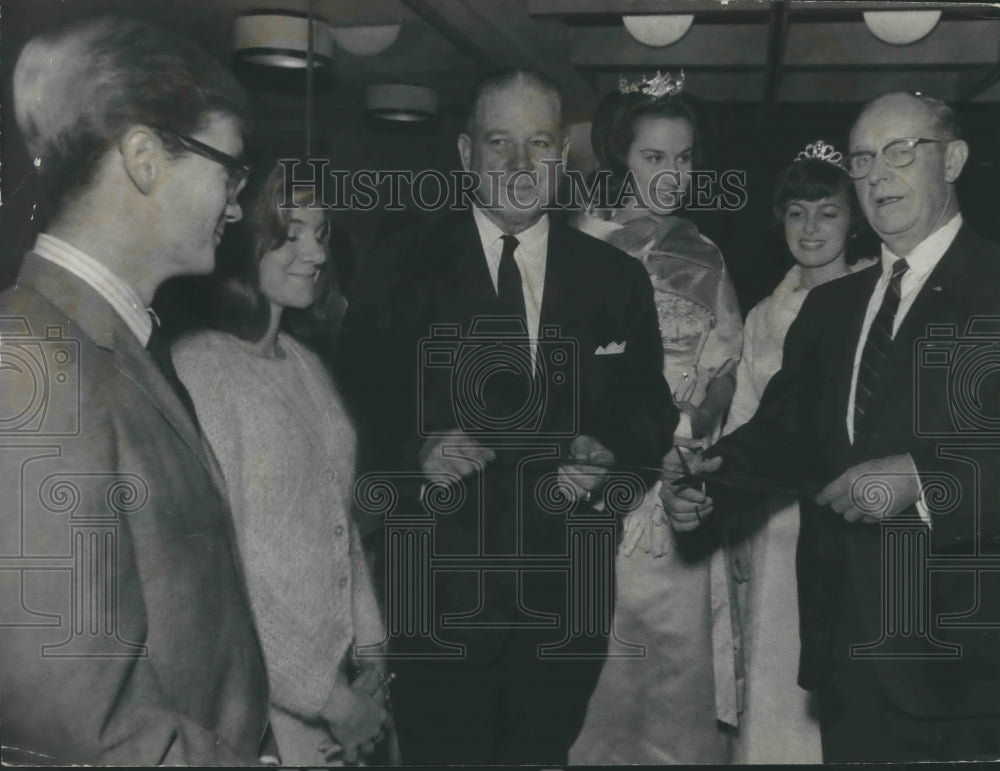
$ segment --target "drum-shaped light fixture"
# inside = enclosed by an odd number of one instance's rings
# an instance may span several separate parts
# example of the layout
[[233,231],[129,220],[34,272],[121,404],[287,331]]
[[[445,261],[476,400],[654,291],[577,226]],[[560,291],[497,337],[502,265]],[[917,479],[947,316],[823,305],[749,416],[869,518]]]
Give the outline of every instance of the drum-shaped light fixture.
[[373,56],[381,53],[390,47],[396,40],[400,32],[401,24],[391,24],[387,25],[366,25],[347,27],[331,27],[331,33],[338,46],[352,54],[360,56]]
[[[309,18],[304,14],[264,12],[243,14],[236,18],[234,26],[234,54],[239,60],[256,65],[301,69],[306,68],[309,36]],[[313,25],[313,67],[331,66],[333,61],[334,42],[327,22],[316,18]]]
[[695,16],[687,14],[667,14],[663,15],[626,15],[622,17],[625,28],[634,39],[644,45],[652,47],[662,47],[670,45],[680,40],[688,31],[692,25]]
[[387,120],[402,122],[416,122],[430,119],[438,113],[438,95],[431,87],[409,84],[372,84],[366,88],[366,110],[370,115]]

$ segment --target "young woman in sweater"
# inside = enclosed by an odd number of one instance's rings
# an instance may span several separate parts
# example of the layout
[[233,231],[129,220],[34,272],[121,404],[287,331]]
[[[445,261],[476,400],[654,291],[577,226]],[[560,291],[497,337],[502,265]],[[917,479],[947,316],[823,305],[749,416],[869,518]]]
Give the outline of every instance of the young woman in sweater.
[[329,226],[325,209],[308,207],[312,200],[295,197],[296,207],[284,207],[284,169],[276,165],[250,199],[242,243],[228,243],[214,277],[215,294],[210,313],[213,328],[183,337],[172,350],[177,371],[192,396],[203,431],[219,460],[231,498],[237,540],[269,677],[271,705],[270,718],[282,764],[295,766],[326,765],[337,759],[350,763],[371,752],[388,730],[384,671],[377,660],[363,655],[383,640],[382,624],[357,532],[351,518],[355,437],[343,405],[318,357],[280,328],[283,310],[312,305],[318,272],[327,259]]

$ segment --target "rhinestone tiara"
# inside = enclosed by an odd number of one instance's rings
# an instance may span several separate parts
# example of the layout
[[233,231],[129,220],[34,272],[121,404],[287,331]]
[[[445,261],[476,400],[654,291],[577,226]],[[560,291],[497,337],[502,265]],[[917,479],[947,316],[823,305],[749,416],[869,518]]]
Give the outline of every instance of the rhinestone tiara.
[[814,159],[826,162],[839,167],[843,166],[843,157],[842,153],[836,150],[834,146],[827,143],[821,140],[817,140],[807,146],[795,156],[795,161]]
[[682,69],[676,78],[669,73],[662,73],[658,70],[653,77],[644,77],[637,81],[628,81],[622,75],[619,79],[618,89],[621,94],[640,93],[656,99],[681,94],[684,86],[685,76]]

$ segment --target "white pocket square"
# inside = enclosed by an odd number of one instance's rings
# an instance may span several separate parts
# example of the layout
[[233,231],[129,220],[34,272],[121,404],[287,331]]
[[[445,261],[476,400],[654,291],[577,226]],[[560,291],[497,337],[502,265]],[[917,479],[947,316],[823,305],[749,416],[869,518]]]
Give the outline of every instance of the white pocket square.
[[595,355],[611,355],[624,353],[627,344],[626,340],[621,342],[610,342],[605,346],[601,346],[596,349]]

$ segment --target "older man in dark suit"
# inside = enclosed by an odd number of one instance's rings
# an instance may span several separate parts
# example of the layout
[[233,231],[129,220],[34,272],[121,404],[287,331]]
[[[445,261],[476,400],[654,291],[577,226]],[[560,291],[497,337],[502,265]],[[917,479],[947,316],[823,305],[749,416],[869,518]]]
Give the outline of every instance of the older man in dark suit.
[[[811,291],[787,338],[782,369],[769,384],[755,418],[712,448],[718,459],[693,459],[696,467],[730,476],[752,475],[814,483],[819,494],[803,498],[798,564],[801,635],[800,686],[819,691],[824,760],[829,762],[988,759],[1000,756],[1000,640],[995,632],[1000,586],[994,564],[1000,525],[996,503],[1000,459],[992,410],[997,381],[990,357],[1000,312],[1000,246],[977,237],[962,220],[954,187],[969,154],[952,109],[920,94],[889,93],[868,103],[853,126],[846,164],[867,219],[883,241],[881,264]],[[664,502],[677,528],[690,529],[713,512],[713,503],[694,487],[664,490]]]
[[[356,405],[369,387],[378,387],[361,359],[372,329],[380,325],[391,344],[385,382],[397,388],[397,436],[404,451],[395,455],[395,467],[417,469],[427,483],[422,503],[430,515],[435,576],[411,607],[430,605],[432,634],[418,640],[401,628],[394,641],[399,674],[394,697],[403,760],[419,763],[565,763],[606,651],[612,592],[615,522],[611,512],[595,510],[601,489],[621,466],[659,468],[678,418],[662,373],[662,354],[650,281],[641,265],[617,250],[555,222],[544,212],[552,192],[550,168],[566,158],[559,91],[537,72],[509,71],[484,80],[475,90],[467,126],[458,143],[462,164],[478,183],[474,209],[436,225],[396,261],[392,286],[380,288],[382,303],[357,301],[345,322],[339,368]],[[440,484],[462,499],[450,510],[437,505]],[[590,538],[586,559],[573,563],[574,538]],[[389,576],[399,576],[402,565],[389,551]],[[642,478],[626,475],[636,486],[635,503],[642,494]],[[389,320],[364,313],[374,307],[385,308]],[[365,269],[361,270],[358,298],[366,298]],[[369,399],[368,415],[382,407]],[[386,601],[395,602],[391,580]]]
[[163,30],[123,19],[102,18],[30,40],[19,57],[14,75],[15,112],[52,214],[12,289],[0,294],[0,468],[4,513],[0,536],[0,708],[4,761],[33,764],[242,765],[256,762],[266,723],[268,686],[231,536],[231,518],[221,474],[202,436],[148,308],[158,285],[172,275],[210,272],[224,226],[242,216],[235,198],[246,175],[239,157],[247,111],[244,93],[231,75],[199,49]]

